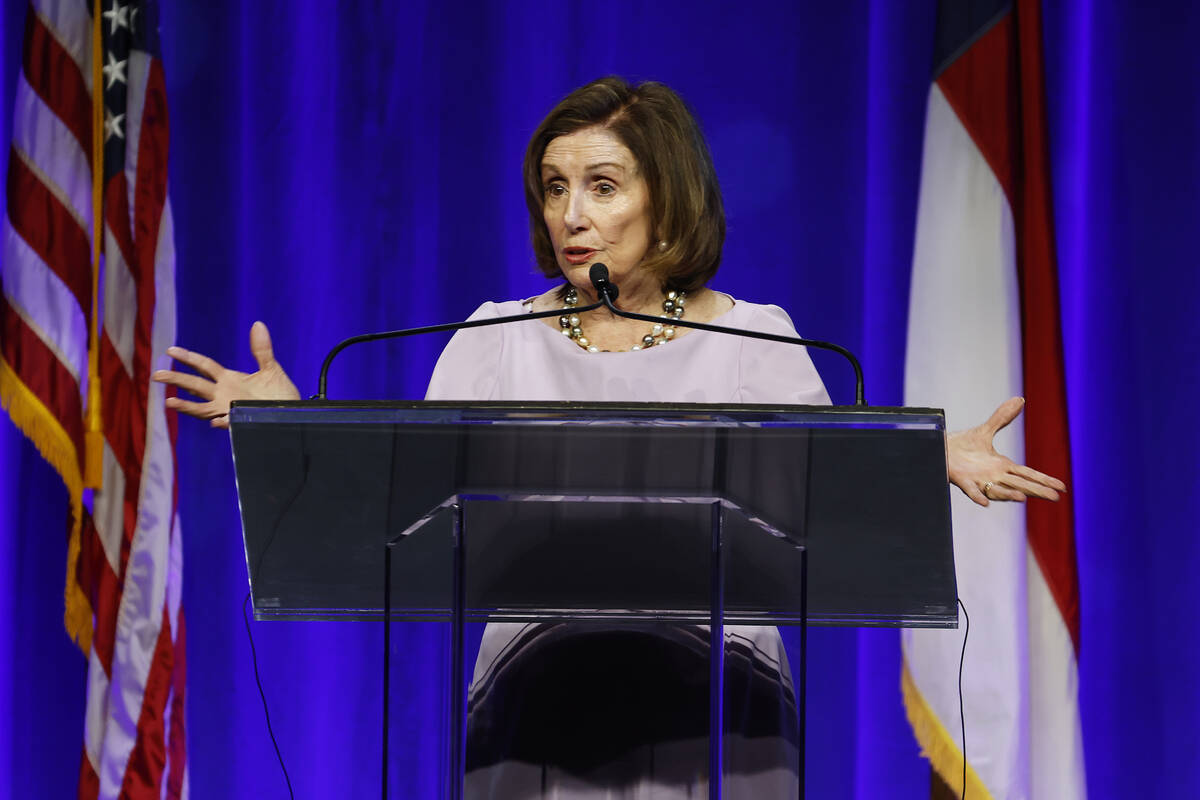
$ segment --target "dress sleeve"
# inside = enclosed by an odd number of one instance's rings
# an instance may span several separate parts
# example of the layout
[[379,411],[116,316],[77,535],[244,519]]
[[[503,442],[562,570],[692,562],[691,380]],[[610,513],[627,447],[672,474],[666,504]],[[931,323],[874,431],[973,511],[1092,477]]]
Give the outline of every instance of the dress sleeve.
[[[489,400],[494,396],[499,377],[499,367],[505,337],[495,335],[496,327],[460,330],[456,332],[439,356],[428,385],[425,400],[451,400],[456,401]],[[470,320],[500,317],[497,303],[485,302],[470,316]]]
[[[805,405],[829,405],[831,400],[806,348],[788,344],[750,339],[742,339],[742,348],[739,360],[739,401],[745,403],[775,403]],[[795,337],[799,336],[786,312],[777,305],[763,306],[747,327],[762,332]]]

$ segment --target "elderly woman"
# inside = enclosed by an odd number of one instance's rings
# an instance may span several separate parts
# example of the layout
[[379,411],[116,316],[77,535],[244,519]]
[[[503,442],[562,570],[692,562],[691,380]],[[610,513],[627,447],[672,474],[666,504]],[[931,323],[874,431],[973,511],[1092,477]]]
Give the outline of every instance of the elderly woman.
[[[707,287],[719,265],[726,224],[718,184],[705,140],[683,101],[664,85],[606,78],[577,89],[553,109],[531,138],[523,167],[536,263],[557,285],[535,298],[481,305],[474,318],[561,309],[559,318],[458,332],[443,352],[428,386],[429,400],[540,400],[827,404],[830,398],[803,348],[694,331],[671,324],[681,319],[796,336],[788,315],[777,306],[748,303]],[[563,624],[488,625],[468,702],[468,790],[471,797],[695,797],[707,787],[707,634],[695,626],[581,627]],[[727,628],[726,788],[735,797],[796,796],[798,725],[786,655],[774,628]],[[169,354],[201,375],[166,371],[154,376],[197,395],[203,402],[167,399],[171,406],[222,427],[233,399],[298,399],[299,393],[275,360],[265,325],[254,324],[250,344],[260,369],[252,375],[225,369],[204,356],[173,347]],[[1057,499],[1062,483],[995,453],[991,437],[1021,411],[1021,400],[1006,401],[984,425],[947,438],[951,481],[982,506],[992,500]],[[572,308],[595,301],[588,268],[606,263],[625,310],[661,316],[659,324],[627,320],[602,309],[576,315]]]

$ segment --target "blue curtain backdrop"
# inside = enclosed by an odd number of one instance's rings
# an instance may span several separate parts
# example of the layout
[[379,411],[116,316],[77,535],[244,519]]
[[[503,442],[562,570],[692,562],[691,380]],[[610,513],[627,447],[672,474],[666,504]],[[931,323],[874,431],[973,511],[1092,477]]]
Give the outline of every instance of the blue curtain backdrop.
[[[665,81],[691,101],[709,137],[729,212],[729,238],[716,288],[788,307],[802,333],[845,343],[863,356],[871,401],[900,402],[908,285],[935,3],[854,2],[813,4],[693,2],[492,3],[182,0],[162,8],[162,34],[171,108],[171,187],[178,256],[180,343],[232,366],[248,367],[247,329],[256,318],[270,324],[278,358],[309,393],[325,348],[350,333],[463,318],[483,300],[532,296],[546,286],[531,266],[519,171],[525,141],[543,114],[570,89],[604,73]],[[1190,414],[1200,387],[1200,296],[1195,239],[1200,223],[1200,55],[1200,13],[1191,5],[1070,1],[1046,8],[1047,75],[1068,380],[1083,611],[1081,698],[1090,793],[1097,798],[1200,796],[1194,737],[1200,714],[1200,636],[1194,623],[1200,567],[1198,438]],[[65,550],[64,494],[54,475],[5,418],[0,424],[0,797],[72,797],[81,744],[85,665],[61,629],[61,591]],[[188,725],[193,798],[253,798],[286,796],[262,718],[241,613],[246,584],[227,437],[186,420],[179,444],[189,642]],[[255,639],[275,728],[299,797],[359,797],[377,792],[379,631],[360,624],[255,624]],[[926,798],[929,777],[901,713],[898,637],[882,631],[817,630],[810,636],[809,797]],[[443,340],[424,340],[347,353],[331,375],[332,396],[419,397]],[[418,720],[399,734],[392,762],[422,787],[436,780],[436,701],[415,667],[441,659],[435,636],[425,629],[398,643],[413,670],[398,699]],[[0,20],[0,130],[8,137],[25,4],[6,0]],[[816,355],[837,401],[852,397],[846,367]]]

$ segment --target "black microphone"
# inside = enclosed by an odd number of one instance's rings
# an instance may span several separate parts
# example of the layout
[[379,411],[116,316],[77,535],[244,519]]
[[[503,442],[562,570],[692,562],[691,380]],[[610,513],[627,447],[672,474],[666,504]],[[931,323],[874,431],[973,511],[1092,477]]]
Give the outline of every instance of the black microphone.
[[609,280],[609,272],[607,266],[602,263],[596,263],[589,269],[589,277],[592,284],[597,292],[597,296],[603,300],[615,302],[619,295],[619,290],[617,286]]
[[[865,407],[863,372],[860,363],[853,353],[846,348],[830,342],[758,332],[676,319],[671,319],[670,324],[676,327],[684,327],[707,331],[828,350],[837,353],[848,360],[855,373],[855,405]],[[620,317],[658,324],[665,323],[661,317],[623,311],[612,304],[618,295],[617,286],[610,281],[608,267],[602,263],[596,263],[589,269],[589,277],[601,303],[612,313]]]
[[[561,316],[565,314],[578,314],[600,308],[604,302],[597,302],[592,304],[569,309],[558,309],[486,319],[473,320],[358,335],[342,340],[327,353],[321,367],[318,383],[318,393],[310,399],[327,400],[327,375],[333,360],[342,350],[356,344],[437,332],[450,331]],[[614,298],[616,297],[616,286],[608,283]]]

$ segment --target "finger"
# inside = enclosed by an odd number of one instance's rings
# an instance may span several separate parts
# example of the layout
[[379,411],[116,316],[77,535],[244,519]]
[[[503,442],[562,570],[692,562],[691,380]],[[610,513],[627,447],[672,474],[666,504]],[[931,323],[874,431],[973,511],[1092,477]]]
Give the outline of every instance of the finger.
[[154,381],[175,386],[206,400],[212,400],[216,386],[210,381],[195,375],[167,370],[159,370],[153,373],[151,377]]
[[229,427],[228,415],[226,414],[211,419],[210,424],[213,428],[228,429]]
[[201,403],[183,400],[177,397],[169,397],[164,401],[167,408],[176,410],[187,415],[203,419],[210,419],[213,415],[212,403]]
[[1029,480],[1036,482],[1060,492],[1065,492],[1067,488],[1064,482],[1059,479],[1024,465],[1014,465],[1010,468],[1010,472],[1016,473]]
[[1058,493],[1050,487],[1041,484],[1010,473],[1001,480],[1000,485],[1016,490],[1026,495],[1053,501],[1058,501]]
[[989,506],[989,501],[986,495],[982,491],[973,481],[969,481],[964,484],[957,484],[964,493],[974,502],[978,505],[985,507]]
[[1025,402],[1023,397],[1013,397],[1000,404],[983,426],[988,429],[994,434],[1008,425],[1021,413]]
[[260,370],[264,370],[274,364],[273,349],[268,328],[262,321],[256,321],[252,326],[250,332],[250,345],[251,351],[256,360]]
[[987,495],[990,500],[999,501],[1025,502],[1026,498],[1025,494],[1017,490],[1000,483],[992,483],[988,490]]
[[176,360],[193,368],[202,374],[215,381],[224,371],[224,367],[213,359],[198,353],[192,352],[182,348],[173,346],[167,349],[167,354]]

